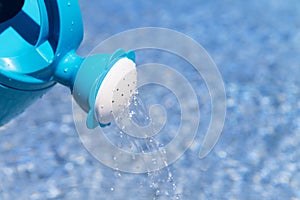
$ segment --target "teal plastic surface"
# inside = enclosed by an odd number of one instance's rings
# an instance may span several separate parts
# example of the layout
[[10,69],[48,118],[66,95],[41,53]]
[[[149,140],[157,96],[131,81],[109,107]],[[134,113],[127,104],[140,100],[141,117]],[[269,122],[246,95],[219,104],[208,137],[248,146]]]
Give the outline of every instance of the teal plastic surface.
[[0,95],[1,93],[0,108],[1,112],[0,113],[0,126],[4,125],[17,115],[22,113],[26,108],[39,98],[43,96],[43,94],[47,92],[50,88],[44,88],[40,90],[36,90],[30,91],[30,92],[6,87],[0,84]]

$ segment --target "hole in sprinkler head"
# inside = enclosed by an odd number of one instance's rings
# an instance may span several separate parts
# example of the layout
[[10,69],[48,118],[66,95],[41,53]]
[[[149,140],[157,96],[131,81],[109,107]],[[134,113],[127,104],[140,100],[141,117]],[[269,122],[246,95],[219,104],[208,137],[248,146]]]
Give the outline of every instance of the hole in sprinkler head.
[[122,96],[124,96],[123,92],[121,95]]
[[112,103],[114,103],[114,100],[112,100]]

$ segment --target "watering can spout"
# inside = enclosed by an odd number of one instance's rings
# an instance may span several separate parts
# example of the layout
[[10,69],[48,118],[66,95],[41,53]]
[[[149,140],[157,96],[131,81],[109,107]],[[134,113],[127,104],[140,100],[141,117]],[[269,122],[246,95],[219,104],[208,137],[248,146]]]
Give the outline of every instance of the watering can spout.
[[135,59],[135,55],[133,51],[125,52],[122,48],[111,54],[96,54],[85,58],[78,56],[74,50],[70,52],[58,62],[54,76],[54,80],[70,88],[73,96],[75,100],[82,109],[88,113],[87,121],[86,123],[88,128],[94,128],[99,125],[103,127],[109,124],[113,119],[113,113],[117,113],[119,108],[120,109],[128,103],[135,92],[137,79],[136,74]]
[[70,88],[72,91],[74,83],[78,70],[84,59],[84,58],[78,55],[75,51],[71,51],[60,60],[56,66],[55,72],[54,75],[54,80],[61,84],[66,86]]

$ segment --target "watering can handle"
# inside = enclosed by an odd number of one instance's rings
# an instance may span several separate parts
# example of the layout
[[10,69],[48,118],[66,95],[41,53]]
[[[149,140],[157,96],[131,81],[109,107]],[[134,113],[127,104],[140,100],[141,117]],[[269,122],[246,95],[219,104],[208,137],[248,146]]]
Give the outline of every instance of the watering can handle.
[[35,46],[37,47],[44,43],[47,40],[49,32],[49,26],[47,10],[44,0],[37,0],[39,8],[40,18],[40,31],[38,40]]

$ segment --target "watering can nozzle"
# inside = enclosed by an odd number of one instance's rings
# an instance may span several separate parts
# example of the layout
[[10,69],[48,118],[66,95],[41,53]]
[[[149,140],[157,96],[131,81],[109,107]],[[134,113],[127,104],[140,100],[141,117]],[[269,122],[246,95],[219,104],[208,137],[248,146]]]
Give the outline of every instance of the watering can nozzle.
[[76,101],[88,114],[86,123],[88,128],[94,128],[100,125],[102,127],[110,124],[113,120],[115,115],[123,111],[124,108],[128,106],[131,99],[136,92],[137,76],[134,52],[130,51],[126,53],[124,50],[120,49],[111,55],[107,54],[97,54],[86,58],[82,63],[77,73],[73,87],[73,96]]
[[102,82],[99,88],[96,96],[95,107],[95,113],[98,121],[102,124],[108,124],[112,121],[114,116],[121,112],[127,106],[130,101],[136,90],[137,74],[136,75],[135,63],[131,60],[127,58],[122,58],[118,60],[108,72]]

